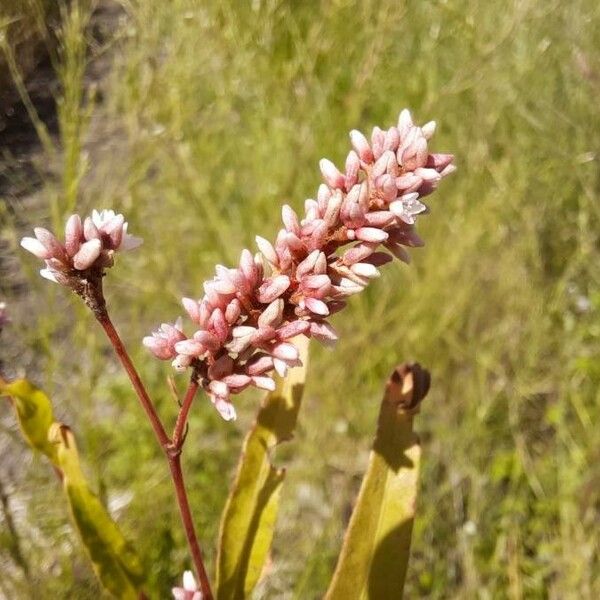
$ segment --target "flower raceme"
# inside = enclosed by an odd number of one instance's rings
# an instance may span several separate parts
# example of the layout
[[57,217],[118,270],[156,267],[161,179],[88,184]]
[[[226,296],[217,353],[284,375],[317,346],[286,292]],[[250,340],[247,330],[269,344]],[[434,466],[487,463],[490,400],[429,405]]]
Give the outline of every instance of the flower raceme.
[[[258,254],[243,249],[237,269],[217,265],[215,278],[204,283],[204,296],[198,300],[183,297],[182,304],[197,329],[190,337],[184,333],[181,318],[173,324],[163,323],[157,331],[143,339],[144,344],[158,359],[171,360],[176,371],[192,368],[220,414],[228,420],[237,416],[230,397],[250,386],[274,390],[273,370],[283,377],[289,368],[300,364],[298,350],[291,340],[301,334],[331,345],[338,337],[327,318],[345,307],[346,298],[362,291],[372,279],[380,276],[379,268],[396,257],[408,263],[409,256],[405,248],[423,246],[414,226],[418,215],[428,210],[420,200],[434,191],[443,177],[454,171],[453,155],[429,153],[428,142],[435,130],[435,122],[416,127],[408,110],[401,111],[397,125],[384,131],[375,126],[370,141],[356,129],[350,133],[352,147],[342,172],[327,158],[319,161],[323,180],[315,199],[306,200],[303,219],[288,205],[282,207],[283,226],[274,243],[257,236]],[[66,223],[64,244],[45,228],[34,228],[35,237],[24,237],[20,245],[46,263],[40,275],[70,288],[86,298],[89,290],[113,264],[115,251],[136,248],[142,241],[128,234],[124,216],[111,210],[95,211],[83,221],[75,214]]]
[[271,390],[275,388],[272,371],[284,376],[288,368],[299,364],[299,351],[291,341],[295,336],[303,335],[331,344],[338,338],[327,317],[343,308],[348,297],[363,290],[371,279],[380,276],[379,267],[392,260],[392,255],[406,262],[410,259],[405,248],[424,245],[414,228],[417,216],[427,210],[421,199],[434,191],[442,178],[454,171],[453,154],[429,154],[428,141],[436,130],[434,121],[418,128],[407,110],[402,110],[397,126],[384,131],[375,126],[370,141],[357,130],[350,132],[352,147],[342,172],[328,159],[321,160],[320,168],[324,182],[319,188],[316,199],[306,200],[303,219],[288,205],[282,207],[283,226],[273,243],[261,237],[256,238],[259,254],[243,249],[237,268],[216,267],[216,277],[204,283],[204,296],[200,299],[182,298],[183,307],[197,328],[190,338],[183,331],[181,321],[163,326],[142,342],[158,359],[171,360],[177,370],[194,369],[218,411],[227,420],[235,418],[235,410],[229,398],[250,386]]
[[67,221],[65,229],[65,240],[63,244],[48,230],[41,227],[34,228],[35,237],[24,237],[21,242],[21,246],[45,262],[47,267],[39,271],[41,275],[51,281],[71,287],[74,278],[80,277],[92,268],[101,270],[113,266],[113,256],[116,251],[134,249],[143,241],[126,233],[128,225],[122,215],[111,210],[95,211],[82,222],[80,215],[72,215]]

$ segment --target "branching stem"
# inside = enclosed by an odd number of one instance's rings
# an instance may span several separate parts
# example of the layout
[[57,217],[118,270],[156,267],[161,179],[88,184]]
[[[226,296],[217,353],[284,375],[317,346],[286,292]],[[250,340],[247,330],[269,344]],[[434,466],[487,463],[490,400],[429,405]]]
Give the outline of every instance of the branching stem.
[[96,318],[104,330],[128,376],[153,429],[156,438],[165,453],[169,466],[182,521],[190,550],[199,580],[204,600],[213,600],[209,579],[205,568],[201,550],[194,526],[190,507],[184,482],[181,464],[181,451],[185,438],[185,430],[190,408],[199,386],[197,376],[193,374],[177,418],[172,440],[168,436],[158,414],[132,361],[106,310],[93,310]]

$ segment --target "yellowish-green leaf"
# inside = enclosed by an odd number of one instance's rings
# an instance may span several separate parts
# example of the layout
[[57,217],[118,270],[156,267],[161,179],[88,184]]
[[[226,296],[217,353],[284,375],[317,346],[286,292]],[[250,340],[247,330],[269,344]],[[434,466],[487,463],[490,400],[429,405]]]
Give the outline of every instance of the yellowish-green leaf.
[[295,427],[303,393],[308,355],[308,339],[301,337],[294,340],[295,345],[299,347],[303,366],[292,369],[286,378],[278,380],[277,389],[267,395],[260,409],[256,422],[244,441],[235,482],[223,513],[217,563],[217,600],[230,600],[247,598],[258,582],[270,550],[278,507],[279,496],[285,473],[283,469],[278,469],[271,463],[271,455],[276,445],[291,438]]
[[0,378],[0,395],[8,395],[11,399],[24,437],[32,447],[46,455],[53,463],[59,472],[74,522],[95,570],[103,586],[116,597],[124,600],[137,599],[143,578],[143,571],[139,559],[99,500],[90,489],[82,472],[74,436],[66,425],[55,422],[51,403],[46,394],[26,380],[18,380],[8,383]]
[[57,464],[62,471],[63,477],[63,486],[68,499],[72,516],[86,550],[92,562],[95,571],[103,586],[116,597],[125,600],[137,600],[143,577],[142,566],[134,550],[126,540],[98,498],[90,489],[82,472],[74,436],[68,427],[54,422],[49,433],[49,438],[56,447]]
[[11,397],[12,401],[21,430],[26,441],[35,449],[46,455],[52,462],[56,462],[56,450],[54,445],[48,441],[48,431],[54,420],[51,402],[45,393],[26,380],[22,379],[7,383],[0,381],[0,395],[6,395]]
[[398,600],[402,598],[409,556],[418,480],[420,456],[419,441],[412,428],[412,418],[416,407],[428,389],[428,375],[415,365],[411,367],[401,367],[393,375],[388,384],[381,407],[376,437],[362,485],[345,537],[342,549],[326,600]]

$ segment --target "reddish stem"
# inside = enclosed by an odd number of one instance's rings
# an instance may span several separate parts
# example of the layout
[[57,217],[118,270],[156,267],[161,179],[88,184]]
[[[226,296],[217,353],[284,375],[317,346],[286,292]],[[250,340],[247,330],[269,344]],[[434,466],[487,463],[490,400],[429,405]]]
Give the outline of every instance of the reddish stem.
[[170,440],[159,417],[131,360],[126,349],[108,315],[105,310],[95,312],[97,319],[103,328],[128,375],[143,408],[150,421],[156,437],[166,455],[169,465],[183,525],[198,577],[204,600],[213,600],[210,584],[204,564],[200,547],[195,530],[182,473],[180,458],[183,434],[190,408],[198,387],[198,381],[194,376],[187,390],[185,398],[176,422],[173,441]]
[[201,549],[195,531],[191,512],[185,488],[181,466],[180,458],[180,454],[176,454],[168,457],[170,469],[176,492],[182,520],[188,543],[193,559],[199,579],[203,600],[213,600],[213,597],[208,576],[205,569]]
[[162,448],[166,450],[170,445],[170,441],[159,417],[131,360],[128,353],[107,313],[105,313],[101,316],[98,316],[98,320],[106,333],[118,357],[126,371],[144,410],[150,421],[156,436]]
[[185,428],[187,423],[188,415],[194,398],[198,390],[199,384],[196,376],[192,376],[192,377],[178,415],[175,426],[172,439],[172,444],[176,449],[180,449],[183,445]]

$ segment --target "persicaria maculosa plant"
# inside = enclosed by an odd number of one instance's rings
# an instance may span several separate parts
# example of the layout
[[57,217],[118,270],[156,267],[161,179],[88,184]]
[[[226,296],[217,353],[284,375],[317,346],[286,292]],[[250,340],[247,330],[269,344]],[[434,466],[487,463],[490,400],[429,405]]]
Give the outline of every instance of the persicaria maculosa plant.
[[[422,200],[434,191],[443,177],[455,171],[452,154],[429,153],[428,142],[435,130],[435,122],[416,127],[408,110],[401,111],[397,125],[385,131],[375,126],[370,141],[359,131],[350,132],[352,146],[342,171],[326,158],[319,162],[323,180],[315,199],[306,200],[302,217],[290,206],[282,206],[283,227],[272,242],[257,236],[258,254],[244,248],[235,269],[218,265],[213,279],[205,283],[201,299],[183,298],[182,303],[192,325],[184,326],[180,318],[171,324],[163,323],[158,330],[143,339],[143,343],[156,358],[170,361],[177,372],[190,371],[190,382],[171,436],[169,436],[108,314],[102,289],[103,279],[118,251],[136,248],[142,241],[129,235],[124,217],[110,210],[96,211],[83,221],[75,214],[67,220],[64,243],[43,227],[34,229],[35,236],[22,239],[22,246],[46,263],[40,274],[48,279],[71,289],[83,299],[102,326],[122,362],[168,460],[185,529],[201,589],[189,592],[213,598],[189,507],[180,462],[189,411],[199,388],[203,389],[226,421],[237,417],[232,397],[250,386],[272,391],[276,388],[274,373],[284,378],[289,369],[302,364],[296,339],[301,335],[329,345],[338,338],[328,318],[344,308],[349,297],[364,290],[372,278],[380,277],[380,268],[395,257],[408,263],[407,248],[424,245],[415,229],[416,217],[428,210]],[[177,588],[176,596],[181,598],[188,589]]]

